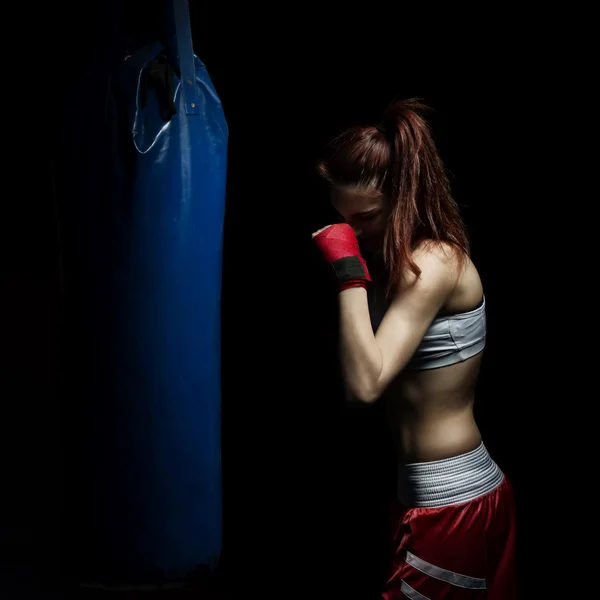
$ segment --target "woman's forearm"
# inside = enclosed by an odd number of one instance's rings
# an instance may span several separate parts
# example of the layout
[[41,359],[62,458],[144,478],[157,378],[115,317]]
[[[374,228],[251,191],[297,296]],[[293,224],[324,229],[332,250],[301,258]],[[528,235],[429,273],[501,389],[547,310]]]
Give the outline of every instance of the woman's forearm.
[[366,290],[361,287],[354,287],[339,293],[340,325],[340,356],[343,376],[349,392],[359,400],[367,403],[376,401],[378,394],[377,383],[382,370],[382,356],[371,326]]

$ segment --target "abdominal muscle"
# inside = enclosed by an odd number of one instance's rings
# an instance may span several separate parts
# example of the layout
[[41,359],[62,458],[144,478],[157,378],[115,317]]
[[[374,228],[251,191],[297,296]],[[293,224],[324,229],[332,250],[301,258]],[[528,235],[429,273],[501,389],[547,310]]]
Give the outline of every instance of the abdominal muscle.
[[459,455],[477,448],[481,441],[481,436],[473,415],[475,388],[483,352],[463,362],[437,369],[403,372],[390,386],[382,398],[387,424],[391,433],[398,460],[403,464],[434,461]]

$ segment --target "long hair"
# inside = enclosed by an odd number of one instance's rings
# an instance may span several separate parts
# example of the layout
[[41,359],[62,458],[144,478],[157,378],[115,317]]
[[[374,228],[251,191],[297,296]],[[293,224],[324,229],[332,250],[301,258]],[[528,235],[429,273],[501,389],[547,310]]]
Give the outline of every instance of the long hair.
[[388,298],[402,278],[407,267],[418,277],[421,271],[412,258],[413,249],[422,241],[444,242],[459,251],[461,266],[471,254],[466,228],[457,205],[451,194],[449,180],[435,144],[428,124],[422,115],[428,108],[419,99],[394,100],[386,109],[379,126],[355,126],[341,133],[326,146],[324,155],[317,168],[320,175],[331,186],[355,187],[370,196],[382,196],[389,204],[389,217],[383,243],[383,258],[388,277],[386,293]]

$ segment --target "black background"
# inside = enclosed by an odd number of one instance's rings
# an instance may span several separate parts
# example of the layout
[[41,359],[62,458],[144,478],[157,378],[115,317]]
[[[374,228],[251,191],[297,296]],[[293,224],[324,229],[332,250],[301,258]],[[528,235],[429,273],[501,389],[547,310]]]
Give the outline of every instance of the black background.
[[[519,510],[519,561],[522,598],[565,597],[554,577],[560,554],[573,546],[574,515],[565,516],[565,490],[573,479],[566,460],[577,453],[568,404],[576,396],[581,377],[572,367],[576,313],[559,313],[570,281],[566,271],[577,261],[563,229],[572,209],[556,188],[565,152],[548,130],[563,128],[559,114],[573,85],[562,73],[561,34],[542,36],[538,17],[510,7],[465,10],[396,6],[371,1],[349,10],[347,5],[209,6],[191,1],[194,49],[206,64],[223,104],[230,131],[230,144],[223,286],[223,437],[224,549],[221,569],[231,596],[369,598],[377,575],[380,510],[390,475],[385,443],[377,432],[377,409],[347,410],[341,403],[335,363],[335,299],[310,241],[310,233],[334,218],[314,175],[314,163],[323,144],[343,127],[356,122],[376,122],[387,102],[397,95],[422,97],[434,110],[430,121],[470,233],[474,261],[480,271],[488,302],[488,340],[478,392],[477,415],[488,449],[515,485]],[[81,67],[100,53],[113,19],[101,2],[40,8],[35,17],[10,12],[8,22],[35,24],[16,28],[15,52],[6,57],[5,116],[10,134],[3,241],[6,245],[2,300],[3,485],[10,492],[2,530],[3,585],[16,581],[42,589],[62,589],[68,568],[62,561],[63,483],[56,351],[60,327],[59,258],[50,164],[60,131],[52,116],[76,81]],[[137,4],[139,34],[150,12]]]

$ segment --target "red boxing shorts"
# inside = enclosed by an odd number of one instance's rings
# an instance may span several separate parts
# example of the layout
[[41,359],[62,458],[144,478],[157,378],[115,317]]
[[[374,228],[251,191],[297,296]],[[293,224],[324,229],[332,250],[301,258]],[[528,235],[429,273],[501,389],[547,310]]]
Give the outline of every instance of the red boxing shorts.
[[400,474],[398,499],[391,513],[392,551],[389,572],[382,596],[383,600],[510,600],[516,599],[515,530],[516,513],[513,489],[482,444],[476,450],[453,458],[404,466]]

